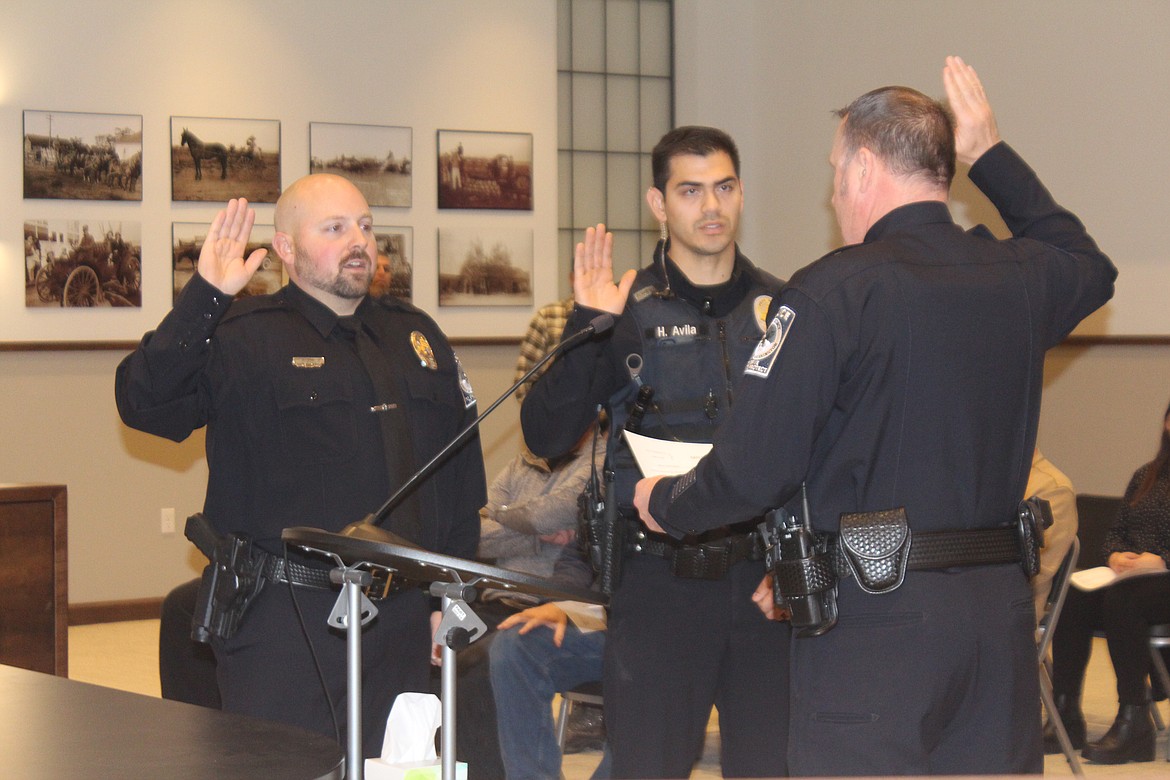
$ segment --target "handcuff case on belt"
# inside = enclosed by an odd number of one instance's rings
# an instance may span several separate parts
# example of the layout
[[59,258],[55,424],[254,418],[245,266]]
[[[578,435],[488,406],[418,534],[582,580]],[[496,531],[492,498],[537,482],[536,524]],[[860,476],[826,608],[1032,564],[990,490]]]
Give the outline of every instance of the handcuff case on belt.
[[904,578],[911,544],[911,533],[904,508],[863,513],[842,513],[839,522],[839,548],[849,568],[863,591],[873,594],[890,592],[900,586]]

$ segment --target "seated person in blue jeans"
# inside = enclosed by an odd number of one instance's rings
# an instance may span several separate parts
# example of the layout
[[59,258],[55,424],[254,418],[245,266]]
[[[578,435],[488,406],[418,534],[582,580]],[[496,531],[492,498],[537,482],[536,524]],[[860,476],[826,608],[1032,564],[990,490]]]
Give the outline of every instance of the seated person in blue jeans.
[[[583,610],[597,609],[573,603],[546,603],[513,615],[500,624],[489,652],[492,686],[495,696],[500,748],[508,780],[556,779],[561,776],[561,752],[557,744],[551,712],[553,695],[584,683],[601,680],[605,630],[596,630],[597,623],[579,615]],[[607,777],[608,750],[594,777]],[[587,628],[583,630],[570,619],[566,609]]]

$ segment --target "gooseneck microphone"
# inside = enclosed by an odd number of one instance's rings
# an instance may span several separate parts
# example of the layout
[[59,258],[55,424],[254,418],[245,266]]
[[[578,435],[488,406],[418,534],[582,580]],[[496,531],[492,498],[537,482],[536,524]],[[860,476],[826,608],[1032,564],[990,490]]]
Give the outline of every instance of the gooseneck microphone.
[[398,506],[418,483],[430,475],[452,450],[461,445],[502,402],[513,395],[533,375],[559,354],[593,336],[604,334],[614,326],[614,317],[607,312],[593,318],[588,325],[560,342],[485,410],[463,428],[456,436],[394,492],[380,508],[373,513],[346,526],[340,533],[347,536],[417,548],[419,546],[381,527],[380,523]]

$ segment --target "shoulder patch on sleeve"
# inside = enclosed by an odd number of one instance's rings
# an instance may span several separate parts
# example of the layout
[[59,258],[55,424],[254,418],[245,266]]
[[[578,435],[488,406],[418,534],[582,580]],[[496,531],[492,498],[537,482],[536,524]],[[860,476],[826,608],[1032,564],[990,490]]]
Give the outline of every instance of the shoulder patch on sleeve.
[[767,378],[769,374],[795,318],[795,312],[786,305],[782,305],[769,324],[763,338],[757,345],[744,370],[745,375]]
[[463,397],[465,408],[469,408],[476,404],[476,398],[470,381],[458,357],[454,355],[458,376],[458,381]]

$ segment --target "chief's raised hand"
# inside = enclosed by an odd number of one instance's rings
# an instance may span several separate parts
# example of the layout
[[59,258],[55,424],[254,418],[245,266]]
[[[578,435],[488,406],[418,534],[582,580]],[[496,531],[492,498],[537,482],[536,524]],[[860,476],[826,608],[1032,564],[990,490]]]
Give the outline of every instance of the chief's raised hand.
[[221,291],[229,295],[235,295],[246,285],[264,260],[268,249],[255,249],[245,261],[243,257],[255,219],[255,211],[249,208],[246,199],[231,199],[226,209],[219,211],[209,229],[198,259],[198,272],[205,280]]
[[1000,140],[996,121],[980,80],[974,69],[957,56],[948,56],[943,71],[944,85],[955,120],[956,155],[961,162],[971,164]]
[[633,284],[636,272],[630,269],[615,283],[612,264],[613,234],[606,232],[605,224],[598,224],[596,228],[586,228],[584,241],[575,246],[573,284],[575,301],[583,306],[619,315],[623,312],[627,297]]

